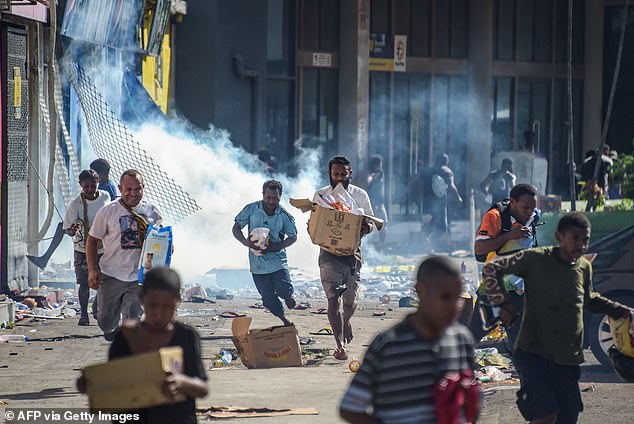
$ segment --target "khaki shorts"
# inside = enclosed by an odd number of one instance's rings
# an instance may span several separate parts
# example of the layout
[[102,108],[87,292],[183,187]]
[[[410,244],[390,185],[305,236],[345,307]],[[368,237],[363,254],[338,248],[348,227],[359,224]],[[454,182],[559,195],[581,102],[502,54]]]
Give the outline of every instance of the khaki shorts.
[[352,304],[355,302],[360,280],[360,273],[361,263],[357,260],[354,267],[342,261],[331,260],[320,261],[319,263],[321,280],[327,299],[330,300],[340,296],[345,304]]

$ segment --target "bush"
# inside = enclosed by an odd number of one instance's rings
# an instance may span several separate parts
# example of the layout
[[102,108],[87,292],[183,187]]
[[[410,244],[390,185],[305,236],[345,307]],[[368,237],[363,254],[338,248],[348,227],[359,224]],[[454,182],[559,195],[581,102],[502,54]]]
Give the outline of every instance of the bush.
[[634,155],[621,155],[613,167],[613,174],[615,183],[621,184],[621,198],[634,198]]

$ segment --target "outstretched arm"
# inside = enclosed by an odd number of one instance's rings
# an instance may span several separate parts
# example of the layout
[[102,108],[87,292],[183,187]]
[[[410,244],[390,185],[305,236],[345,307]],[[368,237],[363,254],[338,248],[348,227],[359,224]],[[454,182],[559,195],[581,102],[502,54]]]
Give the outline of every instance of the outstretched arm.
[[606,298],[593,291],[592,278],[592,270],[590,269],[584,276],[584,309],[590,313],[599,314],[605,314],[614,319],[619,319],[629,316],[634,310],[626,306]]
[[483,282],[490,304],[501,308],[500,317],[506,326],[511,324],[517,312],[513,304],[508,301],[507,294],[503,282],[503,276],[510,274],[523,276],[524,272],[528,266],[529,257],[527,251],[522,251],[510,256],[502,257],[488,263],[484,266],[482,272]]

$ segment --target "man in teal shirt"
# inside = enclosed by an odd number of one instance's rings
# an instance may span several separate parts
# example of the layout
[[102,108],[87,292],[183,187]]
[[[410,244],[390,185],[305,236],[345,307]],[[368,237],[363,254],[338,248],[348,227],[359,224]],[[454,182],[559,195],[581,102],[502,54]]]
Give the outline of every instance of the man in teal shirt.
[[[262,298],[262,303],[274,315],[281,319],[286,326],[292,324],[285,316],[283,306],[279,299],[283,299],[289,309],[293,309],[296,303],[293,297],[293,288],[287,263],[287,257],[285,249],[297,241],[297,231],[293,216],[279,204],[283,192],[282,184],[274,179],[264,182],[263,189],[263,199],[246,205],[236,217],[232,232],[235,238],[245,246],[250,248],[249,255],[250,270],[256,287]],[[247,225],[249,234],[256,228],[265,228],[269,230],[268,245],[263,249],[250,238],[245,238],[242,229]],[[256,256],[255,251],[261,253]]]

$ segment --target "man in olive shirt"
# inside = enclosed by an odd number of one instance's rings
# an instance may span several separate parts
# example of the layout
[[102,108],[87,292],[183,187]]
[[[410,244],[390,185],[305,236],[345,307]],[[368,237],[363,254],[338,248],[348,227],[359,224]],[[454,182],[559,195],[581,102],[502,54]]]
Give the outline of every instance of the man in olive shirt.
[[592,264],[583,257],[587,250],[591,231],[590,223],[583,213],[571,212],[560,218],[555,236],[560,246],[524,250],[510,257],[505,257],[489,263],[483,269],[484,285],[491,304],[501,308],[500,316],[506,325],[510,324],[517,313],[513,304],[509,302],[502,281],[503,275],[512,274],[523,278],[525,282],[525,295],[524,316],[515,349],[515,364],[519,374],[521,383],[517,404],[524,418],[534,423],[576,423],[579,414],[583,408],[578,383],[580,375],[580,365],[583,361],[583,310],[598,314],[606,314],[614,318],[620,318],[631,313],[629,308],[602,297],[592,290]]

